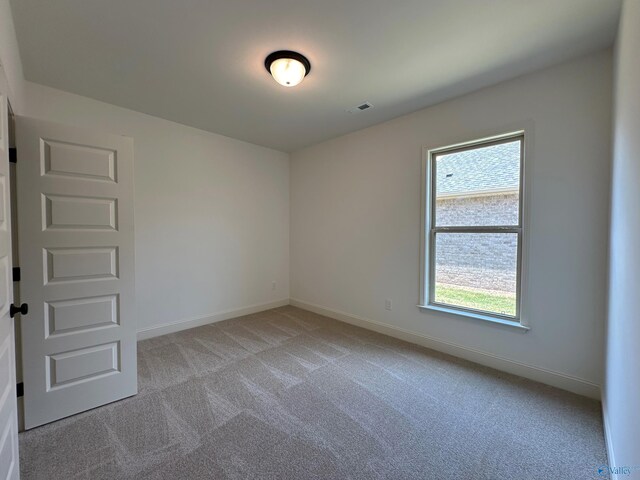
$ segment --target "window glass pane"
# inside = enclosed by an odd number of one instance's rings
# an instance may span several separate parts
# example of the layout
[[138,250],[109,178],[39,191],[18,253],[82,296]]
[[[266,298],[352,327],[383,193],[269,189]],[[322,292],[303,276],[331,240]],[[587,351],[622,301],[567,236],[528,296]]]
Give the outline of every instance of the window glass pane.
[[437,303],[511,316],[516,317],[517,248],[518,235],[514,233],[448,233],[438,232],[435,238],[435,302]]
[[522,145],[519,139],[500,144],[470,149],[453,153],[439,155],[435,156],[435,197],[435,226],[474,226],[519,225],[520,150]]

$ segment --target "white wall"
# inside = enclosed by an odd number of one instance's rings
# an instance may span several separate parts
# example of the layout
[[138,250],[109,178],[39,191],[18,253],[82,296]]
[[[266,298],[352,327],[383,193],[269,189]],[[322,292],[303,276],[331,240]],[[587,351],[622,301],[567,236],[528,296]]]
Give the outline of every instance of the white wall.
[[[611,51],[607,51],[510,81],[291,154],[291,296],[299,305],[314,306],[344,319],[373,321],[418,339],[437,348],[597,397],[602,377],[607,265],[606,259],[610,169]],[[510,130],[527,122],[533,125],[532,149],[527,159],[531,176],[529,269],[525,299],[531,331],[526,333],[488,323],[436,313],[423,313],[418,309],[421,175],[421,150],[424,145],[436,147]],[[393,299],[393,311],[384,310],[385,298]]]
[[626,0],[623,7],[616,51],[616,66],[614,96],[614,125],[610,257],[609,306],[607,341],[607,359],[604,395],[604,412],[610,450],[610,462],[615,466],[640,465],[640,250],[640,56],[640,1]]
[[22,107],[23,93],[22,89],[24,82],[21,60],[19,54],[18,45],[9,0],[0,0],[0,74],[4,77],[9,90],[7,93],[11,100],[13,109],[18,109]]
[[284,153],[246,143],[35,84],[26,81],[24,115],[133,137],[135,148],[135,207],[136,289],[139,331],[170,323],[289,299],[289,155]]

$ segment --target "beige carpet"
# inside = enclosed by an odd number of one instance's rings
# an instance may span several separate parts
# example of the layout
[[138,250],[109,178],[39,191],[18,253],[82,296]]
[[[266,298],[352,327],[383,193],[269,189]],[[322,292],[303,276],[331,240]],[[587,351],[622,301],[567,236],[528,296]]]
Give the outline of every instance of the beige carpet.
[[140,342],[139,346],[139,395],[19,435],[22,479],[243,479],[247,478],[296,479],[319,478],[342,479],[599,479],[598,466],[607,463],[603,440],[600,403],[441,354],[292,307],[285,307]]

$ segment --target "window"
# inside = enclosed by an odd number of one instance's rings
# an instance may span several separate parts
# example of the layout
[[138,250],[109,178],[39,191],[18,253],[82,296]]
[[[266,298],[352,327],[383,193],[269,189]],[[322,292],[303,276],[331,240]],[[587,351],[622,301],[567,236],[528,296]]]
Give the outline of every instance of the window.
[[524,132],[427,151],[425,172],[426,176],[424,245],[423,306],[506,323],[520,323],[520,281],[522,274]]

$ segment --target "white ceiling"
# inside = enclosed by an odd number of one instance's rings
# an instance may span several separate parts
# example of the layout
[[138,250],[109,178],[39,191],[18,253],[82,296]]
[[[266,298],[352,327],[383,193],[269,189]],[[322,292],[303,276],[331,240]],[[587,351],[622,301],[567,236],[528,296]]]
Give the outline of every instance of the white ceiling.
[[[405,114],[460,94],[611,45],[615,36],[620,6],[620,0],[169,0],[11,0],[25,76],[28,80],[221,134],[286,151],[290,151]],[[294,88],[281,87],[269,75],[263,65],[266,54],[279,49],[295,49],[310,58],[312,71],[302,84]],[[346,111],[367,100],[376,107],[353,115]]]

